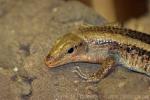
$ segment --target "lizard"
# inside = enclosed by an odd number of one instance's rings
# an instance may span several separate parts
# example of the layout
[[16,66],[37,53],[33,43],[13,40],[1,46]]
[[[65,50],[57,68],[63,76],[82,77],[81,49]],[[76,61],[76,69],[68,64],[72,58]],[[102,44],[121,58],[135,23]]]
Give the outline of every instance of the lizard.
[[87,25],[89,26],[82,27],[75,31],[66,34],[58,39],[45,58],[45,64],[49,67],[51,68],[73,62],[81,62],[96,63],[101,65],[98,71],[88,75],[84,74],[78,67],[76,70],[77,74],[82,78],[89,82],[98,82],[106,76],[114,69],[116,68],[116,66],[120,65],[129,69],[130,70],[144,74],[150,77],[150,35],[146,33],[141,32],[134,30],[119,26],[107,25],[96,26],[92,25]]

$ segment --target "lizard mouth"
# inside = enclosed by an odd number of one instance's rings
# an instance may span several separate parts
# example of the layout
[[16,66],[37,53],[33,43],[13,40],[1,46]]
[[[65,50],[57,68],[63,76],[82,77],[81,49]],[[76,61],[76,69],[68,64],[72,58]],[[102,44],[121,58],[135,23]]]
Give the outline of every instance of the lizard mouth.
[[56,67],[64,64],[59,61],[52,62],[50,61],[45,61],[45,63],[48,67],[53,68],[51,67]]
[[61,66],[61,62],[56,60],[51,61],[47,61],[45,58],[45,62],[46,66],[50,67],[50,68],[59,66],[60,64]]
[[45,62],[46,66],[50,67],[50,68],[59,66],[65,64],[66,62],[67,64],[66,59],[59,59],[52,57],[48,55],[45,59]]

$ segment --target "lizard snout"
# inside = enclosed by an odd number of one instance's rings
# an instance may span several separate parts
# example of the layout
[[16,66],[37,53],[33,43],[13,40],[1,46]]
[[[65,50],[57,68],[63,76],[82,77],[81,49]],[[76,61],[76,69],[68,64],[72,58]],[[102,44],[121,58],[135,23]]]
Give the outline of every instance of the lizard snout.
[[58,60],[54,57],[48,54],[45,58],[45,62],[46,66],[50,67],[52,67],[50,68],[55,67],[61,64],[61,60],[59,63],[59,60]]
[[47,66],[51,65],[54,59],[52,56],[48,55],[45,57],[45,63]]
[[49,62],[53,60],[54,58],[50,55],[48,54],[45,59],[46,62]]

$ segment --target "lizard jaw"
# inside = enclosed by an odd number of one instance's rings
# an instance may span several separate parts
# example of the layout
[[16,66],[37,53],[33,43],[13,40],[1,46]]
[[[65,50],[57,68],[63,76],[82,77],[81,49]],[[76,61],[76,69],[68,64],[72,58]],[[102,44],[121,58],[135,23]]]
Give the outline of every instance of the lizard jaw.
[[56,67],[72,62],[86,62],[97,63],[103,61],[103,60],[105,57],[98,58],[98,59],[94,57],[92,57],[85,55],[79,55],[81,56],[76,56],[67,58],[57,59],[52,58],[50,59],[45,58],[45,64],[50,68]]
[[59,66],[65,64],[60,61],[52,61],[54,62],[50,61],[45,61],[46,66],[50,67],[51,68]]
[[48,66],[50,68],[57,67],[65,64],[71,62],[70,59],[64,58],[59,59],[52,57],[47,56],[44,61],[47,67]]

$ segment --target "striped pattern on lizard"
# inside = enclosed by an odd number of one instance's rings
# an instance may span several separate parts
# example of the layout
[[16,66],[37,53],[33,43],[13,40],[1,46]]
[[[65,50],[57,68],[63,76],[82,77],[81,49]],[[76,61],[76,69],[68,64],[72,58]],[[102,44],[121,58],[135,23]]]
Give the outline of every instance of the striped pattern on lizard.
[[97,63],[101,64],[101,66],[98,71],[88,76],[83,73],[78,69],[77,71],[78,75],[89,82],[95,82],[99,81],[107,75],[111,70],[115,68],[118,64],[126,67],[131,70],[137,71],[138,72],[143,73],[148,76],[150,76],[150,35],[144,33],[121,27],[117,26],[111,26],[106,25],[102,26],[89,26],[80,28],[76,31],[67,34],[57,40],[55,44],[52,48],[49,53],[45,58],[45,62],[48,67],[56,67],[65,64],[73,62],[82,62]]

